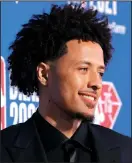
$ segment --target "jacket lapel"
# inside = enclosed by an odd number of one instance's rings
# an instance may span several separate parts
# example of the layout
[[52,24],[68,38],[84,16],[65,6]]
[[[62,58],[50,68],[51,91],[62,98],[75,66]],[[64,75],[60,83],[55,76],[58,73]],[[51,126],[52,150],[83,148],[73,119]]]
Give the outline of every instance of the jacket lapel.
[[13,147],[7,149],[9,153],[10,154],[13,161],[18,162],[43,162],[47,163],[46,155],[42,144],[39,137],[35,124],[32,116],[28,121],[21,125],[20,131],[19,131],[15,140],[13,144]]
[[100,163],[121,163],[121,154],[120,147],[112,137],[108,135],[106,135],[106,133],[101,130],[100,126],[93,125],[89,125],[92,136],[93,136],[95,148],[97,152],[97,156],[99,160]]

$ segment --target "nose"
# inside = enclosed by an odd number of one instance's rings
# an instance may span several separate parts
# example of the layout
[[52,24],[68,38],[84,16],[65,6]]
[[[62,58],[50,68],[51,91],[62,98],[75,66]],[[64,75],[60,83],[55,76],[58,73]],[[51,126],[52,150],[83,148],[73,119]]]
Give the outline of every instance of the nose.
[[93,89],[94,91],[98,90],[102,88],[102,79],[99,73],[97,72],[91,72],[89,76],[88,87]]

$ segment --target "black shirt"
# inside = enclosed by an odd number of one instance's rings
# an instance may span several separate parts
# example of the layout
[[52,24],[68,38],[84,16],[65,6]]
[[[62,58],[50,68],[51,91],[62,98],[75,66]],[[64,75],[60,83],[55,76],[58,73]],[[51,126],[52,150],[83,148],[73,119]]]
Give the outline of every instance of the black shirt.
[[75,157],[76,162],[93,162],[97,161],[96,157],[95,156],[95,152],[93,147],[93,143],[91,135],[88,129],[88,123],[86,122],[82,122],[80,126],[72,137],[69,139],[63,134],[49,123],[40,115],[38,111],[37,111],[34,118],[35,118],[35,122],[40,138],[42,143],[45,150],[46,155],[48,162],[68,162],[67,157],[65,154],[64,145],[65,143],[70,142],[73,144],[74,148],[76,151],[76,159]]

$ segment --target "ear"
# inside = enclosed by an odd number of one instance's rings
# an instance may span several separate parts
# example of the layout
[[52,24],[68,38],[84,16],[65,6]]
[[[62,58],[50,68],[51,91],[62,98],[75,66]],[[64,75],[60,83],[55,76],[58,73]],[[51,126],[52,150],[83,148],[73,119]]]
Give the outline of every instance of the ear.
[[41,62],[37,67],[37,76],[39,81],[42,85],[47,86],[48,82],[48,72],[50,68],[48,64]]

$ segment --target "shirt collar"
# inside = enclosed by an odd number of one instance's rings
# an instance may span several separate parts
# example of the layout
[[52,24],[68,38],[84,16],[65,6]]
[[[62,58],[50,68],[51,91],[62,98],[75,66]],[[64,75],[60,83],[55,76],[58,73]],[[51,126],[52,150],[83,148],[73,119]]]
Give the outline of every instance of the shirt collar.
[[[70,140],[67,137],[58,130],[45,120],[44,119],[37,110],[34,117],[35,117],[35,122],[43,144],[46,151],[47,152],[57,147],[62,144],[68,140]],[[92,151],[91,144],[91,139],[90,135],[91,135],[88,129],[88,123],[83,121],[77,130],[71,138],[71,140],[73,140],[75,141],[85,148],[91,151]]]
[[71,139],[75,140],[76,141],[82,146],[86,149],[90,151],[92,151],[92,141],[93,143],[92,139],[92,135],[89,129],[89,122],[85,121],[83,121],[77,130],[74,134]]

